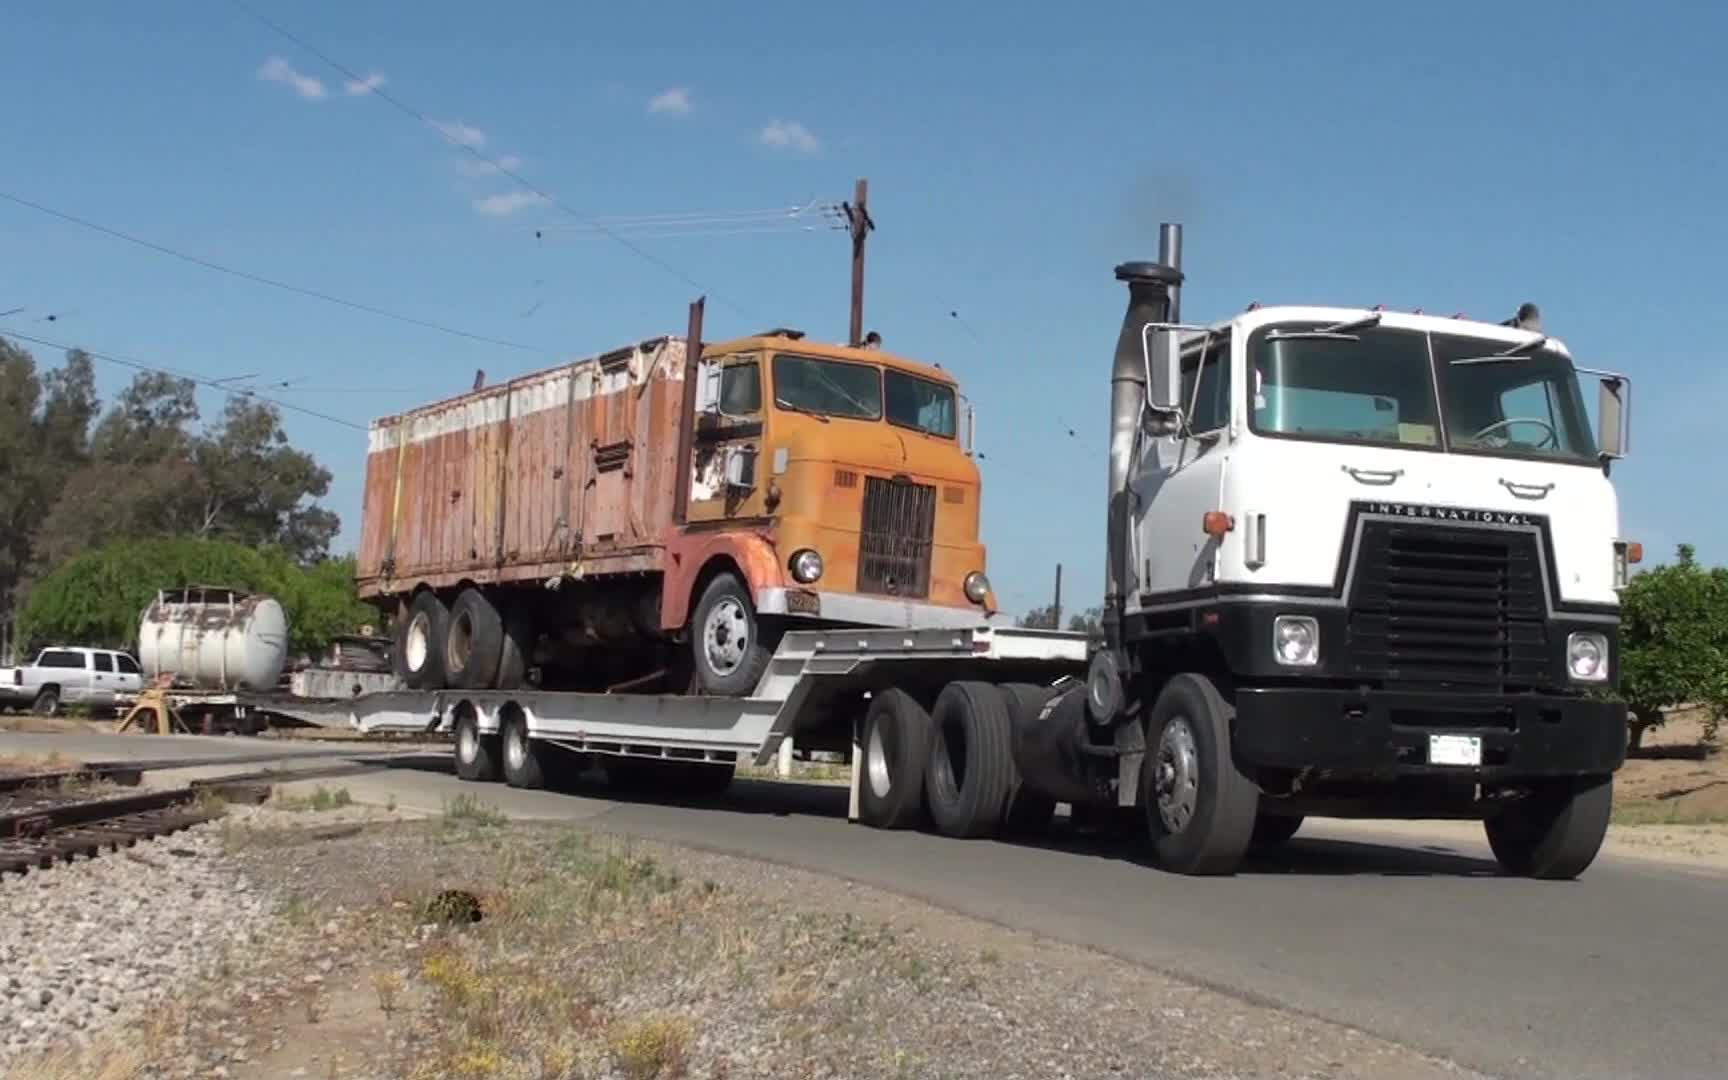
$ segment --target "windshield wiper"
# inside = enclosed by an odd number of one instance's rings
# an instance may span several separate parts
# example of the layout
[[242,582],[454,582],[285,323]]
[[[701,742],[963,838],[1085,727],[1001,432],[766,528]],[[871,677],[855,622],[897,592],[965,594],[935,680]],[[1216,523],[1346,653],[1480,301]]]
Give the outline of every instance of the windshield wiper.
[[1531,341],[1516,345],[1491,355],[1457,358],[1450,361],[1451,364],[1462,365],[1501,363],[1527,356],[1545,346],[1549,339],[1544,335],[1539,335]]
[[1329,326],[1306,330],[1291,330],[1275,329],[1267,334],[1267,340],[1333,340],[1356,341],[1361,339],[1353,332],[1378,326],[1382,318],[1381,313],[1376,312],[1360,319],[1337,323]]
[[830,422],[831,418],[828,414],[803,406],[792,403],[777,397],[775,401],[776,406],[782,409],[810,416],[826,423]]

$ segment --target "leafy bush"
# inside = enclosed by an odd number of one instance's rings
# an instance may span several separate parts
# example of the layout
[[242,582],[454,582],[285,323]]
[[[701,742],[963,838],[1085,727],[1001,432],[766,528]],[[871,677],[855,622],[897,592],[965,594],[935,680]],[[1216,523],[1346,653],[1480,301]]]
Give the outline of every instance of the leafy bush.
[[1706,710],[1705,738],[1713,740],[1722,717],[1728,713],[1728,567],[1703,568],[1696,563],[1692,546],[1680,545],[1676,562],[1636,574],[1622,594],[1621,657],[1618,691],[1631,713],[1631,747],[1637,749],[1645,731],[1662,724],[1664,711],[1688,703]]
[[291,650],[318,653],[335,636],[354,632],[360,626],[376,619],[375,613],[356,598],[352,558],[325,560],[303,569],[278,550],[183,536],[115,541],[76,556],[50,572],[33,587],[19,616],[19,638],[32,649],[56,642],[121,648],[135,643],[140,616],[160,590],[199,585],[227,587],[272,594],[282,605],[289,624]]

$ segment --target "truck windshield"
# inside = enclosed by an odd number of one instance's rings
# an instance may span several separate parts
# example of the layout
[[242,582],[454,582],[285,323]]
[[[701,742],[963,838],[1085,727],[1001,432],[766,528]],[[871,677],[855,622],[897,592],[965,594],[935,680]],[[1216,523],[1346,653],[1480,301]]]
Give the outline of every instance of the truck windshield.
[[1345,336],[1302,336],[1312,325],[1274,327],[1293,336],[1260,330],[1249,344],[1250,422],[1256,433],[1273,436],[1506,456],[1529,456],[1595,463],[1595,455],[1572,365],[1557,349],[1502,357],[1503,342],[1380,327],[1353,329]]
[[890,423],[942,438],[953,439],[956,431],[955,394],[952,387],[888,368],[884,373],[887,418]]
[[875,420],[882,418],[882,391],[880,369],[869,365],[820,360],[784,354],[775,355],[773,364],[774,400],[777,407],[829,417]]

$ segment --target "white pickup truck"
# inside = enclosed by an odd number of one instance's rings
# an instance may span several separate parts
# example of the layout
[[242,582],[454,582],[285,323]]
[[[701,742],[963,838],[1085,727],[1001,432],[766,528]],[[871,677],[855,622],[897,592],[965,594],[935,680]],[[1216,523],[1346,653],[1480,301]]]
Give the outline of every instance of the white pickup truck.
[[32,665],[0,669],[0,708],[27,708],[41,716],[55,716],[67,705],[104,710],[114,709],[123,697],[136,696],[142,689],[142,672],[137,660],[127,653],[111,650],[76,647],[54,646],[41,651]]

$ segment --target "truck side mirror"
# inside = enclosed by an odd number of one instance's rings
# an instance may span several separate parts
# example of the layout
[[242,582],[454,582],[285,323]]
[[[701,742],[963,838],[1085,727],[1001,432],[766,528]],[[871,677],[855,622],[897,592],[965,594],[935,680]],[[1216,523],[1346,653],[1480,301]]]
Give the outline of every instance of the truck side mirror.
[[975,406],[962,395],[959,399],[960,405],[959,410],[960,444],[964,452],[969,456],[973,454],[975,447],[975,439],[977,424]]
[[1601,456],[1606,460],[1618,459],[1627,456],[1629,446],[1630,381],[1621,375],[1604,375],[1600,380],[1598,411],[1598,445]]
[[1146,408],[1142,417],[1142,424],[1148,435],[1159,436],[1180,432],[1184,426],[1184,404],[1181,400],[1180,352],[1177,346],[1177,330],[1166,325],[1147,323],[1142,327],[1142,348],[1146,385]]
[[725,469],[726,484],[733,488],[747,491],[754,490],[756,483],[755,477],[757,453],[755,446],[735,446],[728,451]]

